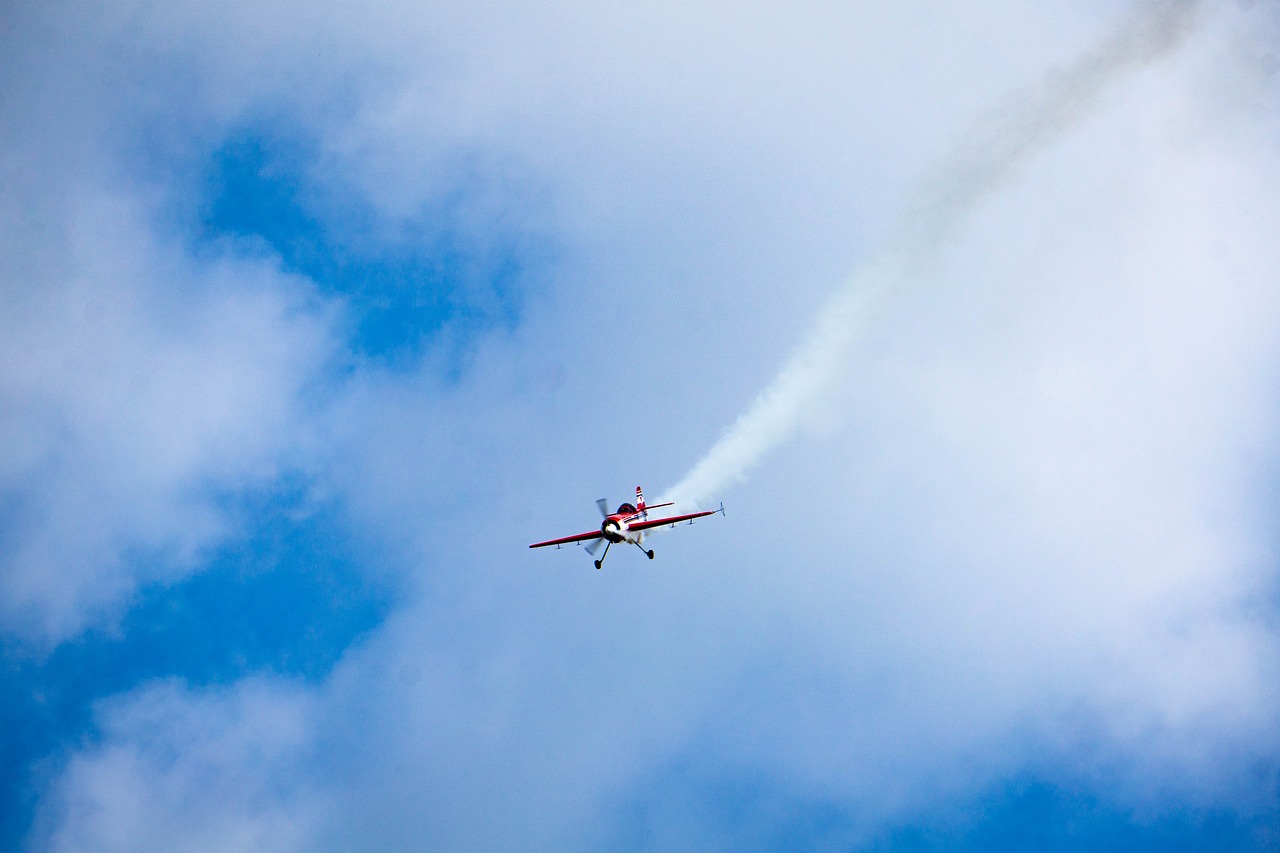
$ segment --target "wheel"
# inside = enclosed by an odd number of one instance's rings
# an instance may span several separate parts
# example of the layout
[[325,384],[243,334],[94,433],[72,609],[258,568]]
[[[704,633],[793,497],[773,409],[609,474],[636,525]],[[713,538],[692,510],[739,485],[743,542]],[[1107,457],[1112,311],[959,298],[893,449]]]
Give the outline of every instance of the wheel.
[[653,560],[655,556],[655,552],[653,550],[649,550],[646,552],[649,559]]
[[595,560],[594,563],[596,569],[599,570],[601,569],[602,563],[600,560]]

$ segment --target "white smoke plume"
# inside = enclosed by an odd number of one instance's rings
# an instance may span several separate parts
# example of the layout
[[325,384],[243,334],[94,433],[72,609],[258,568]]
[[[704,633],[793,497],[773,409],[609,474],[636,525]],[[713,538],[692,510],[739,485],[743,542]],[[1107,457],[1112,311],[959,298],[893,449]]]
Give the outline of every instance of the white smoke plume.
[[890,297],[920,281],[922,269],[977,206],[1010,179],[1021,164],[1062,137],[1087,115],[1107,86],[1173,52],[1191,32],[1199,0],[1150,0],[1135,10],[1107,40],[1066,67],[1051,69],[1038,84],[1015,94],[955,147],[926,177],[888,239],[863,267],[856,271],[819,314],[811,332],[774,379],[681,481],[666,491],[664,498],[685,505],[701,504],[726,487],[745,478],[762,457],[793,434],[807,411],[842,380],[852,346]]

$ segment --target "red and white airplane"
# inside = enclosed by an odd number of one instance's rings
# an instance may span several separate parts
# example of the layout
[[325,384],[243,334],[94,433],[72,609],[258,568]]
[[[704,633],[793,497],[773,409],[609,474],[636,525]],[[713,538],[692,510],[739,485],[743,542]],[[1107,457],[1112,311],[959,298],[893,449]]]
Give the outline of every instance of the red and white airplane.
[[662,518],[649,518],[648,510],[675,505],[671,502],[647,506],[640,486],[636,487],[636,504],[622,503],[614,513],[608,513],[606,498],[597,499],[597,504],[604,520],[599,529],[561,538],[531,544],[529,548],[537,548],[589,541],[586,548],[593,557],[601,541],[605,542],[605,552],[594,562],[596,569],[600,569],[611,545],[617,543],[629,542],[640,548],[651,561],[654,557],[654,551],[644,549],[642,543],[646,530],[687,521],[691,523],[696,519],[719,513],[724,514],[723,504],[716,510],[703,511]]

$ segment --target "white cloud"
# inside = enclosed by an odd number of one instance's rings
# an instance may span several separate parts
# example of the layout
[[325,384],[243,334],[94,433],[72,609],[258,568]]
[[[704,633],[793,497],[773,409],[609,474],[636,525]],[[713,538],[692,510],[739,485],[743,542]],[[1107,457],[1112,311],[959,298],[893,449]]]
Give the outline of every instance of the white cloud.
[[[3,621],[7,629],[39,642],[58,641],[113,615],[138,583],[190,572],[201,549],[227,535],[229,521],[218,507],[219,494],[266,483],[300,456],[303,391],[330,352],[326,320],[308,301],[305,283],[286,280],[267,261],[193,261],[153,238],[138,209],[126,199],[92,196],[64,198],[70,216],[31,240],[10,234],[3,314],[0,318],[0,392],[4,399],[3,434],[7,451],[0,471],[12,514],[3,559]],[[25,199],[8,199],[11,214]]]
[[250,680],[225,693],[190,691],[175,683],[157,683],[125,702],[108,703],[99,710],[105,742],[70,758],[54,790],[44,802],[37,826],[47,831],[41,846],[56,851],[243,851],[304,849],[320,802],[310,792],[305,781],[308,766],[300,762],[312,730],[312,700],[295,690]]
[[[46,648],[93,626],[111,625],[139,584],[172,580],[197,569],[206,550],[235,532],[236,523],[218,503],[227,494],[270,483],[281,470],[306,462],[307,388],[319,379],[333,351],[333,309],[318,303],[309,283],[282,274],[275,263],[226,244],[197,259],[166,213],[183,187],[159,187],[157,174],[140,183],[137,175],[165,163],[163,136],[200,148],[198,128],[181,121],[193,107],[174,75],[140,73],[143,51],[122,22],[100,21],[101,30],[82,31],[84,16],[22,8],[5,38],[12,97],[0,127],[6,153],[0,221],[0,432],[5,450],[0,465],[0,489],[7,518],[0,530],[0,622],[5,632]],[[159,102],[179,127],[148,124]]]

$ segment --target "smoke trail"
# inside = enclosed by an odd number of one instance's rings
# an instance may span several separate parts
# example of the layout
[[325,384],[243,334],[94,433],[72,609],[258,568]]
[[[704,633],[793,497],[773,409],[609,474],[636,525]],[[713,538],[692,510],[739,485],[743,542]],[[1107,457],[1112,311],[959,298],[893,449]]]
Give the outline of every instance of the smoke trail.
[[663,498],[687,505],[703,502],[725,486],[743,479],[762,456],[793,434],[806,410],[839,382],[853,344],[887,298],[909,286],[950,235],[984,198],[1000,188],[1022,163],[1063,136],[1088,113],[1108,84],[1161,58],[1180,45],[1189,32],[1199,0],[1149,0],[1106,41],[1065,68],[1051,70],[1037,85],[1014,95],[931,172],[917,190],[915,203],[902,215],[888,240],[864,267],[856,271],[819,314],[811,332],[773,380],[698,463]]

